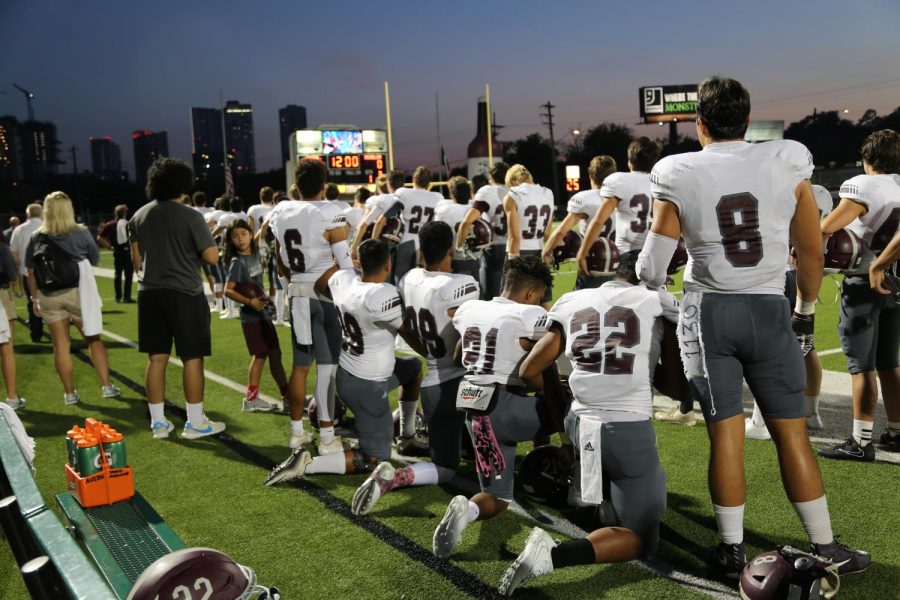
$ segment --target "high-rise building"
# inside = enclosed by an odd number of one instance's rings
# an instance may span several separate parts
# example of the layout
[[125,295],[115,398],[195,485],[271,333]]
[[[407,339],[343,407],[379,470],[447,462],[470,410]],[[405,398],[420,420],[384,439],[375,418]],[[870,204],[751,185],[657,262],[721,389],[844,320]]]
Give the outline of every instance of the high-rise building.
[[289,143],[290,134],[298,130],[307,128],[307,117],[305,107],[291,104],[279,109],[279,122],[281,146],[281,154],[282,166],[290,160]]
[[19,133],[19,121],[13,116],[7,116],[0,117],[0,180],[13,181],[23,180],[22,148]]
[[248,104],[243,104],[235,100],[228,100],[224,108],[224,120],[226,145],[229,162],[234,176],[256,172],[252,105]]
[[19,136],[21,141],[23,162],[23,175],[26,180],[40,180],[57,173],[57,165],[61,164],[59,157],[59,143],[55,124],[51,122],[29,120],[19,126]]
[[132,133],[134,153],[135,173],[135,177],[136,183],[141,187],[145,187],[147,180],[147,172],[149,168],[156,159],[161,156],[168,156],[169,152],[168,147],[167,131],[157,132],[152,132],[148,130],[137,130]]
[[213,189],[220,190],[224,189],[224,153],[222,113],[220,109],[191,107],[192,146],[192,160],[195,178],[198,188],[212,195]]
[[122,170],[120,146],[114,142],[110,136],[103,136],[101,137],[90,137],[92,165],[93,174],[99,179],[106,181],[113,181],[120,180],[122,176]]

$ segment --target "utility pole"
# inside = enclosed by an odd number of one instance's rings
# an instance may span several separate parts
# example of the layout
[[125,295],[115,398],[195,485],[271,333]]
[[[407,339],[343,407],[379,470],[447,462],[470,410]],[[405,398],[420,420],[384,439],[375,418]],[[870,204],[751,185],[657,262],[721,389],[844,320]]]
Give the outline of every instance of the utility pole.
[[547,111],[540,113],[541,118],[546,120],[543,124],[547,126],[549,130],[550,145],[551,149],[552,173],[552,180],[553,184],[552,191],[554,195],[554,199],[558,202],[558,183],[557,166],[556,149],[553,128],[553,115],[552,110],[556,107],[549,102],[539,107]]
[[69,148],[71,155],[73,163],[73,203],[78,195],[77,191],[78,183],[77,155],[77,149],[75,145],[73,145]]

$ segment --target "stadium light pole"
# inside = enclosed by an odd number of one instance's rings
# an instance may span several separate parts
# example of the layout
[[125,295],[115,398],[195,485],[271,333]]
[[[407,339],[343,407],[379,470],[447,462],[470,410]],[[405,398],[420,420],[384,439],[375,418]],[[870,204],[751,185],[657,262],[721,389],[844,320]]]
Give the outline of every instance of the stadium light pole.
[[386,80],[384,84],[385,96],[387,131],[389,170],[394,170],[393,147],[392,140],[391,117],[389,89],[389,84]]

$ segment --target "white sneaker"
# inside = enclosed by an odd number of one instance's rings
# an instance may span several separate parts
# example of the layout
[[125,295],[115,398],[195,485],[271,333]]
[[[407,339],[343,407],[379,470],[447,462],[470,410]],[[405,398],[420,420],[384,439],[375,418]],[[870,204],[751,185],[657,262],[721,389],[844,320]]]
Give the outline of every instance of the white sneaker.
[[273,410],[277,407],[259,397],[252,400],[243,399],[242,412],[268,412]]
[[754,425],[752,418],[745,418],[745,437],[751,439],[766,441],[771,440],[771,435],[765,425],[761,427]]
[[107,386],[102,386],[102,398],[115,398],[121,396],[121,390],[117,386],[113,385]]
[[14,410],[18,410],[20,408],[25,406],[26,402],[24,398],[18,396],[15,398],[8,399],[4,402]]
[[342,442],[342,438],[339,436],[334,436],[333,440],[327,444],[320,441],[318,445],[318,454],[322,455],[334,453],[343,452],[344,448]]
[[64,393],[64,404],[68,405],[72,405],[76,404],[81,400],[77,392],[70,393]]
[[230,309],[226,309],[220,316],[220,320],[238,319],[240,315],[239,315],[238,311]]
[[820,430],[824,428],[824,426],[820,416],[818,413],[815,413],[806,417],[807,427],[810,430]]
[[550,573],[554,570],[552,565],[551,552],[557,544],[546,532],[538,527],[535,527],[529,536],[524,549],[506,571],[503,576],[498,590],[500,594],[509,597],[518,586],[536,577]]
[[170,433],[174,430],[175,425],[167,420],[166,421],[154,423],[151,428],[152,433],[155,439],[164,439],[168,438]]
[[212,421],[207,418],[204,422],[196,426],[189,422],[186,423],[181,435],[182,439],[196,439],[217,434],[225,430],[226,426],[224,423]]
[[686,414],[680,412],[680,406],[676,404],[672,408],[667,411],[657,411],[654,417],[658,420],[668,422],[679,423],[689,427],[695,425],[697,421],[695,413],[692,411]]
[[395,473],[395,469],[390,463],[385,461],[378,464],[374,471],[359,488],[355,492],[351,502],[351,512],[356,515],[367,515],[372,509],[383,493],[382,482],[393,480]]
[[298,434],[291,433],[288,446],[292,450],[300,449],[302,445],[313,441],[313,436],[308,432],[305,429],[302,433]]
[[465,496],[457,495],[450,502],[444,516],[435,531],[433,538],[433,554],[439,558],[448,558],[460,543],[462,531],[468,524],[468,500]]
[[297,447],[287,459],[275,467],[264,482],[264,485],[269,486],[282,481],[290,481],[296,479],[303,478],[307,466],[312,462],[312,458],[309,452]]

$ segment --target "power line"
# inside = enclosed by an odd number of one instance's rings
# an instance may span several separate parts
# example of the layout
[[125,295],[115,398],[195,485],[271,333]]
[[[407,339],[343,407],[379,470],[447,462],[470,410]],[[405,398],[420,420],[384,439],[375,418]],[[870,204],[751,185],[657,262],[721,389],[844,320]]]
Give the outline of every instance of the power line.
[[551,169],[553,186],[552,190],[555,198],[557,198],[558,192],[557,169],[557,163],[553,124],[553,109],[556,107],[548,100],[546,104],[540,106],[540,108],[545,109],[546,113],[540,113],[542,120],[547,119],[543,124],[547,126],[549,131],[551,154]]

